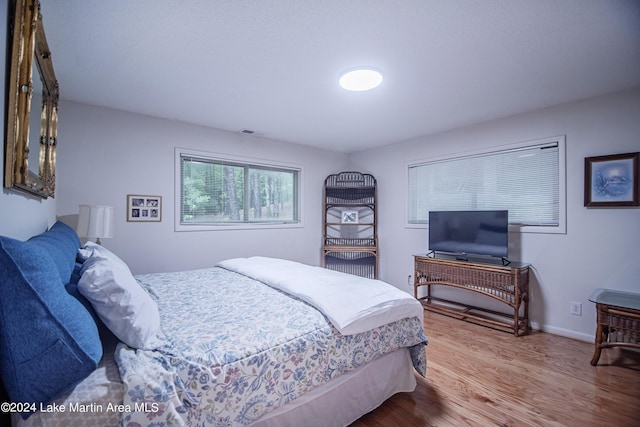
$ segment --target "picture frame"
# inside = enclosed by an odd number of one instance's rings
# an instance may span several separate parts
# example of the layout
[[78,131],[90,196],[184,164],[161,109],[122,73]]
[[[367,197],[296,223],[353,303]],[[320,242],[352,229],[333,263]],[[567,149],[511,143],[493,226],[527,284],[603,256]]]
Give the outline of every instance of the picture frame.
[[342,211],[341,219],[341,223],[346,224],[357,224],[359,221],[359,215],[358,211],[352,210],[346,210]]
[[129,194],[127,197],[127,222],[161,222],[162,218],[162,196],[144,195],[137,195]]
[[590,157],[585,157],[584,192],[584,207],[618,207],[639,206],[640,185],[638,172],[639,152]]

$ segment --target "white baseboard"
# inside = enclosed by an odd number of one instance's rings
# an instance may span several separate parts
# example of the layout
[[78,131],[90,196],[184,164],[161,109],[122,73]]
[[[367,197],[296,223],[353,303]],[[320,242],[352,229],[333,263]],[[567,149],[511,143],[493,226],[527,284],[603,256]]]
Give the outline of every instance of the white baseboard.
[[587,334],[570,330],[565,329],[552,326],[545,325],[541,325],[532,321],[530,326],[534,329],[542,330],[542,331],[556,335],[562,336],[586,342],[590,342],[593,343],[595,339],[595,334]]

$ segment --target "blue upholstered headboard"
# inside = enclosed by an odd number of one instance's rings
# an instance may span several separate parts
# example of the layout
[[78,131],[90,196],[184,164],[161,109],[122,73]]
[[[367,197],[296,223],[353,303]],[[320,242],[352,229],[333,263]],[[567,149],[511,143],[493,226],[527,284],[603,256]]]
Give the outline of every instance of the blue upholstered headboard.
[[80,242],[75,230],[63,223],[58,221],[47,231],[24,242],[0,236],[0,374],[9,398],[15,402],[47,403],[64,393],[95,370],[102,356],[102,346],[96,322],[90,311],[90,307],[76,291],[74,282],[78,280],[76,257]]

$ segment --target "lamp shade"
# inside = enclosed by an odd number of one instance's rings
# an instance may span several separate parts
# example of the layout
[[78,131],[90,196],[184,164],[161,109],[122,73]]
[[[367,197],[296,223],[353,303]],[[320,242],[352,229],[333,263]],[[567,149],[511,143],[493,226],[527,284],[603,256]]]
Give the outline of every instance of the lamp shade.
[[80,205],[79,215],[77,228],[77,232],[80,237],[91,239],[95,238],[99,244],[101,238],[110,238],[114,236],[114,207],[110,206],[84,205]]

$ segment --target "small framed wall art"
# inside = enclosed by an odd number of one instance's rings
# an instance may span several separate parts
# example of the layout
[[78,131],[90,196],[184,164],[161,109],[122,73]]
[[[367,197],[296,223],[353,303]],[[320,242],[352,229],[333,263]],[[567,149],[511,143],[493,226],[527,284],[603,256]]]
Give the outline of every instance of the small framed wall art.
[[138,195],[127,195],[127,221],[134,222],[160,222],[162,217],[162,196]]
[[359,218],[358,211],[350,210],[344,210],[346,211],[342,211],[342,217],[341,222],[344,224],[356,224],[359,222]]
[[638,172],[639,152],[631,153],[610,155],[585,158],[584,207],[610,207],[639,206],[640,182]]

